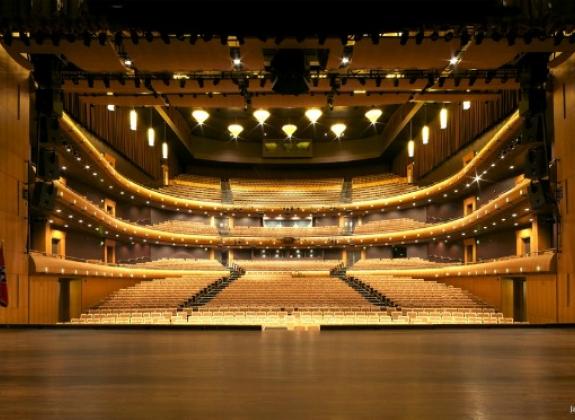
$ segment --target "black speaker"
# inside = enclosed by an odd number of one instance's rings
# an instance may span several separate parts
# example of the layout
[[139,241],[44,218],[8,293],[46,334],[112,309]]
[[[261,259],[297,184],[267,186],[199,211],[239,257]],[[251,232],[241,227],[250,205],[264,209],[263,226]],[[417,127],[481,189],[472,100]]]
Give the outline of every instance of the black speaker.
[[304,50],[298,49],[281,49],[276,52],[271,61],[271,71],[274,79],[272,89],[275,93],[282,94],[296,95],[308,92],[309,88],[307,77],[308,77],[308,72]]
[[60,169],[58,156],[55,150],[41,148],[40,151],[38,166],[38,176],[42,178],[47,181],[58,179],[60,176]]
[[538,113],[534,114],[529,114],[523,117],[523,123],[521,133],[521,144],[527,144],[537,142],[542,142],[544,139],[544,124],[543,126],[544,117],[542,113]]
[[34,185],[34,190],[33,192],[31,206],[41,211],[49,211],[53,210],[55,206],[56,192],[56,188],[53,183],[43,182],[36,182]]
[[525,176],[530,179],[537,179],[542,178],[548,175],[548,171],[547,162],[545,148],[541,145],[528,149],[525,157]]
[[61,116],[63,112],[63,102],[62,98],[63,92],[61,89],[38,89],[36,92],[36,109],[39,114],[43,114],[47,116]]
[[60,144],[64,142],[64,138],[59,128],[59,123],[58,119],[52,116],[40,115],[39,117],[38,134],[40,143],[47,144]]
[[545,180],[541,180],[536,182],[532,181],[528,189],[528,195],[530,203],[531,209],[537,212],[550,212],[553,208],[554,201],[549,181]]

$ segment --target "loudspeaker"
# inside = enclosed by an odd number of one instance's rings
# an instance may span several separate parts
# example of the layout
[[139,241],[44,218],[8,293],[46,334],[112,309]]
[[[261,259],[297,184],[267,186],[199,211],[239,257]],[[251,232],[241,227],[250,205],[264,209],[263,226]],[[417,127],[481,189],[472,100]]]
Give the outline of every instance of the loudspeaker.
[[309,88],[307,77],[308,77],[308,72],[304,50],[298,49],[281,49],[276,52],[271,61],[271,71],[274,78],[272,90],[279,94],[285,94],[296,95],[308,92]]
[[55,150],[46,149],[41,147],[40,152],[38,166],[38,176],[42,178],[47,181],[58,179],[60,176],[60,169],[58,156]]
[[543,146],[537,146],[529,149],[528,150],[525,157],[525,176],[530,179],[537,179],[542,178],[548,175],[548,170],[545,150]]
[[47,144],[61,144],[64,139],[59,129],[59,123],[58,119],[52,116],[40,115],[39,118],[38,134],[40,143]]
[[34,190],[33,192],[31,206],[41,211],[50,211],[54,209],[56,196],[56,188],[53,183],[43,182],[36,182],[34,185]]
[[536,142],[540,142],[544,140],[544,127],[543,122],[544,117],[542,113],[538,113],[534,114],[528,114],[523,117],[523,123],[521,133],[521,144],[527,144]]
[[541,180],[536,182],[532,181],[528,189],[528,196],[530,203],[531,209],[537,212],[546,212],[551,211],[553,207],[554,201],[549,181],[545,180]]
[[60,89],[38,89],[36,92],[36,109],[38,113],[48,116],[61,116],[63,112],[63,102],[62,97],[63,91]]

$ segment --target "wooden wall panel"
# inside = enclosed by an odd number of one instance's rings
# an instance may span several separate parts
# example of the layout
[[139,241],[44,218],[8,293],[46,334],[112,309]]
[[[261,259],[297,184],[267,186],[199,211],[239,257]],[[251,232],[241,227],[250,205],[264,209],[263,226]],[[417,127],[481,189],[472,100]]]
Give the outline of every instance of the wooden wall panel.
[[558,312],[559,322],[575,322],[575,250],[575,164],[575,149],[573,139],[575,131],[575,56],[571,54],[571,57],[556,68],[552,69],[552,83],[553,91],[552,95],[554,147],[554,155],[557,159],[558,173],[558,182],[562,189],[563,197],[559,203],[560,220],[559,227],[559,246],[561,250],[558,256]]
[[98,278],[86,278],[82,280],[82,311],[85,311],[98,303],[107,296],[119,289],[132,286],[140,282],[142,280],[117,278],[118,279]]
[[23,323],[28,321],[28,261],[26,253],[27,233],[27,203],[22,194],[27,180],[27,162],[29,158],[29,71],[23,68],[12,59],[1,45],[0,48],[0,190],[2,194],[0,202],[0,239],[4,244],[4,253],[9,294],[9,308],[0,308],[0,323]]
[[42,276],[32,275],[30,278],[30,294],[29,317],[29,323],[34,324],[48,324],[57,323],[59,318],[59,285],[58,278],[54,276]]
[[[470,143],[484,132],[516,110],[518,102],[518,95],[516,91],[504,91],[498,99],[493,101],[480,101],[472,102],[472,108],[464,111],[460,103],[447,104],[448,114],[448,125],[446,129],[439,129],[439,116],[428,122],[430,129],[430,136],[429,145],[421,145],[420,127],[413,127],[414,137],[416,144],[414,163],[414,174],[416,179],[428,173],[463,147]],[[407,165],[409,160],[405,146],[400,153],[396,156],[392,164],[393,171],[398,174],[405,175]]]
[[149,115],[149,109],[138,109],[138,128],[135,132],[129,129],[129,114],[131,107],[117,107],[115,111],[108,111],[106,105],[93,105],[81,102],[77,96],[70,94],[66,94],[64,104],[66,111],[74,118],[95,135],[109,144],[113,149],[132,162],[155,180],[161,180],[162,175],[160,163],[161,159],[161,143],[163,132],[161,118],[156,114],[154,124],[156,131],[156,140],[154,148],[147,145],[147,134]]
[[[525,276],[527,284],[526,291],[526,314],[528,323],[553,323],[558,322],[556,297],[557,293],[556,274],[535,274]],[[498,276],[479,276],[466,278],[460,277],[452,277],[437,279],[428,279],[435,280],[467,290],[494,307],[500,311],[505,309],[503,287],[503,278]],[[506,314],[506,316],[511,316],[511,314]]]
[[527,320],[531,323],[552,323],[557,322],[557,300],[556,302],[557,289],[556,276],[552,274],[548,275],[531,276],[527,278],[526,299],[526,310]]

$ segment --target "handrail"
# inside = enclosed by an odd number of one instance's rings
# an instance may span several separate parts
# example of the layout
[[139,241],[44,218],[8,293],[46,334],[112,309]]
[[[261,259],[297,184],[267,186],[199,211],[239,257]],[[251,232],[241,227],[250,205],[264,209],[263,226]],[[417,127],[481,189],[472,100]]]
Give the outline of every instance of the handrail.
[[110,215],[100,208],[87,200],[60,181],[54,181],[58,189],[57,199],[64,205],[80,213],[85,217],[93,219],[106,224],[109,230],[114,230],[116,234],[141,237],[145,240],[192,245],[253,246],[282,246],[289,239],[290,245],[305,246],[320,246],[392,243],[406,241],[417,241],[459,232],[478,223],[486,221],[510,207],[527,199],[526,189],[530,180],[524,179],[514,187],[470,214],[454,221],[416,228],[411,230],[382,233],[366,233],[349,236],[304,236],[297,238],[285,238],[256,236],[244,236],[240,237],[200,234],[193,234],[169,232],[153,229],[120,220]]
[[[521,120],[517,110],[500,126],[493,136],[487,143],[472,159],[469,163],[452,176],[436,183],[414,191],[390,197],[349,203],[338,203],[306,205],[292,208],[293,211],[310,212],[330,212],[364,210],[375,210],[390,206],[395,206],[407,203],[417,203],[443,193],[473,175],[478,167],[486,162],[488,157],[508,140],[510,135],[519,127]],[[176,197],[148,188],[133,181],[118,172],[111,163],[107,161],[68,114],[64,113],[60,120],[62,129],[66,132],[88,153],[95,158],[96,163],[108,173],[115,183],[144,199],[181,208],[218,212],[225,211],[243,213],[263,212],[274,213],[285,211],[285,206],[271,205],[260,203],[252,205],[240,205],[203,201],[187,198]]]

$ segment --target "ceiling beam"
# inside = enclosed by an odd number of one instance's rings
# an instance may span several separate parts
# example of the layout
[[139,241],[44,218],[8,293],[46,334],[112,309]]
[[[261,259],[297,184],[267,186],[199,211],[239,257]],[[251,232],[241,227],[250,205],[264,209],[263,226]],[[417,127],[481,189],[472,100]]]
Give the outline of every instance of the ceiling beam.
[[190,142],[193,137],[191,130],[188,123],[178,110],[174,108],[161,106],[153,106],[156,111],[162,118],[168,126],[193,157],[193,154]]
[[381,135],[383,143],[382,150],[382,154],[384,153],[419,110],[424,104],[424,102],[406,102],[396,109],[390,118]]

